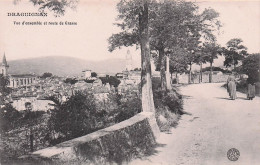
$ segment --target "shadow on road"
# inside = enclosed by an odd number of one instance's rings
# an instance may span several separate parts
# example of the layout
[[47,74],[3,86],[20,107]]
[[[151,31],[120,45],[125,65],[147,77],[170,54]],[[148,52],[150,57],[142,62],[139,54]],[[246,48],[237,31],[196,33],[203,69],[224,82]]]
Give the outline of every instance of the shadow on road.
[[[214,98],[226,100],[230,100],[235,101],[231,99],[226,97],[216,97]],[[244,100],[249,100],[247,98],[239,97],[237,97],[237,99]]]
[[182,98],[188,99],[192,99],[194,97],[186,95],[182,95]]

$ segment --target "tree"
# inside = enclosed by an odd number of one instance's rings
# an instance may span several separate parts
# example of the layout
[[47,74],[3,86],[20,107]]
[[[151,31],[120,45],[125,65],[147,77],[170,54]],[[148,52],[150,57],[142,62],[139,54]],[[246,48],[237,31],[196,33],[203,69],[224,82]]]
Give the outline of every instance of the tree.
[[72,85],[78,82],[79,81],[75,78],[67,78],[63,81],[66,83],[70,83]]
[[148,27],[149,19],[149,5],[152,3],[148,0],[130,0],[128,1],[122,0],[118,3],[117,8],[119,13],[118,18],[121,22],[116,24],[121,28],[122,32],[113,35],[108,39],[109,45],[109,50],[111,51],[122,46],[134,46],[132,45],[140,46],[141,50],[141,69],[142,67],[141,76],[141,82],[142,104],[142,110],[148,112],[155,112],[154,105],[152,88],[151,75],[151,62],[149,38],[149,25]]
[[97,77],[97,73],[95,72],[91,72],[91,77]]
[[229,67],[231,67],[233,64],[233,68],[234,70],[237,64],[241,61],[247,56],[247,48],[243,45],[242,44],[242,39],[236,38],[229,40],[226,45],[226,48],[221,48],[223,49],[223,53],[225,57],[224,66]]
[[48,77],[52,77],[53,76],[52,73],[47,72],[43,73],[44,74],[40,77],[43,78],[44,78],[44,79]]
[[242,69],[243,73],[247,74],[248,76],[249,81],[254,82],[252,83],[259,82],[260,82],[260,71],[259,73],[260,65],[260,53],[255,53],[257,54],[252,54],[245,58],[242,63]]
[[0,75],[0,95],[3,100],[11,91],[11,88],[8,87],[9,82],[8,78],[4,76],[1,74]]
[[14,108],[13,107],[11,104],[6,104],[5,107],[0,108],[0,129],[1,133],[7,131],[12,128],[14,127],[18,120],[21,116],[21,114]]
[[212,75],[213,69],[212,71],[214,59],[217,59],[219,54],[220,56],[221,54],[221,47],[217,44],[214,42],[208,42],[203,44],[203,50],[202,50],[204,57],[203,57],[206,61],[210,63],[210,66],[211,70],[210,68],[209,80],[210,84],[212,81]]
[[174,48],[176,49],[171,49],[173,50],[172,53],[174,53],[170,55],[170,70],[171,78],[172,80],[172,75],[175,71],[176,75],[176,80],[178,84],[178,73],[182,73],[186,71],[188,67],[188,65],[186,57],[187,54],[186,54],[185,50],[179,47]]
[[118,85],[122,82],[114,76],[110,76],[108,79],[108,82],[111,86],[118,87]]
[[151,48],[154,52],[154,57],[158,58],[155,60],[157,64],[157,70],[160,70],[161,78],[161,89],[164,91],[170,90],[171,87],[169,83],[169,62],[170,55],[173,55],[172,50],[178,45],[182,43],[181,40],[187,36],[185,36],[188,31],[191,31],[189,26],[186,24],[190,24],[195,15],[196,7],[193,3],[189,2],[181,1],[177,1],[179,2],[173,1],[166,0],[155,3],[152,14],[151,29]]
[[[39,8],[39,12],[44,12],[47,8],[50,11],[52,11],[56,17],[59,16],[64,15],[67,8],[76,9],[77,5],[79,0],[28,0],[35,6]],[[14,0],[14,4],[18,4],[21,0]]]
[[65,136],[65,140],[67,140],[81,136],[82,136],[89,133],[94,131],[95,129],[95,119],[96,109],[95,100],[93,94],[88,93],[84,92],[76,92],[75,95],[71,96],[68,101],[65,102],[61,104],[59,103],[57,107],[53,110],[52,111],[50,119],[48,124],[50,128],[56,132],[61,133]]

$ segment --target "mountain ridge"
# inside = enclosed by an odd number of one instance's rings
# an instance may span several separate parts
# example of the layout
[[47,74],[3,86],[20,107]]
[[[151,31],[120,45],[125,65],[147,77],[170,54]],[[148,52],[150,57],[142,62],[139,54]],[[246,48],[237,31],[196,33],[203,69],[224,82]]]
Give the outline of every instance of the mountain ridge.
[[61,56],[45,56],[43,57],[28,58],[24,59],[14,60],[7,61],[9,65],[9,73],[12,74],[23,74],[34,73],[38,75],[42,75],[43,73],[48,72],[52,73],[53,75],[62,76],[76,76],[80,75],[83,70],[88,69],[92,70],[93,72],[110,74],[114,74],[118,72],[122,72],[125,68],[126,61],[123,59],[115,58],[117,59],[109,59],[98,61],[91,61],[73,57]]

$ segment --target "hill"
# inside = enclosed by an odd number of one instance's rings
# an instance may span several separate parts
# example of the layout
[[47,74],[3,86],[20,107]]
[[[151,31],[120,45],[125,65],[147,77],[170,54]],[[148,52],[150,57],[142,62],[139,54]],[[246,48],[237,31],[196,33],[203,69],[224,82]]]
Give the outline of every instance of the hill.
[[87,69],[89,69],[93,71],[99,73],[103,73],[112,74],[123,71],[126,63],[124,59],[111,59],[100,61],[89,61],[71,57],[57,56],[49,56],[47,57],[34,58],[8,61],[9,66],[9,73],[12,74],[17,74],[34,73],[40,75],[41,75],[46,72],[50,72],[54,75],[61,76],[76,76],[81,74],[82,70]]

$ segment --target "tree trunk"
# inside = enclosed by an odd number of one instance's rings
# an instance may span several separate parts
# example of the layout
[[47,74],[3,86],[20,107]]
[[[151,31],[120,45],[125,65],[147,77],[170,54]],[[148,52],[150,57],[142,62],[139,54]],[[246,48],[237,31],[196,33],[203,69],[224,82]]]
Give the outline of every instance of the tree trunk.
[[179,84],[179,81],[178,72],[176,72],[176,84]]
[[202,63],[200,63],[200,70],[199,83],[202,83]]
[[191,68],[192,70],[192,64],[190,64],[189,75],[188,79],[188,83],[191,84],[192,74]]
[[209,79],[209,83],[212,83],[212,73],[213,75],[212,71],[213,73],[212,67],[212,63],[214,62],[210,62],[210,70]]
[[141,48],[141,60],[142,66],[141,79],[141,88],[142,106],[142,110],[145,112],[155,112],[155,111],[152,88],[151,73],[151,63],[150,58],[151,60],[150,53],[149,40],[148,21],[148,1],[144,0],[144,4],[141,8],[141,10],[139,16],[139,25],[140,33],[139,33]]
[[171,84],[170,73],[170,69],[169,58],[170,57],[166,56],[166,88],[168,91],[172,89]]
[[165,63],[166,61],[166,57],[165,57],[163,49],[160,49],[159,52],[159,57],[161,57],[161,61],[159,61],[160,65],[160,69],[161,85],[161,90],[163,91],[167,91],[167,84],[166,77],[166,73],[165,69],[166,71],[165,65],[166,67]]

